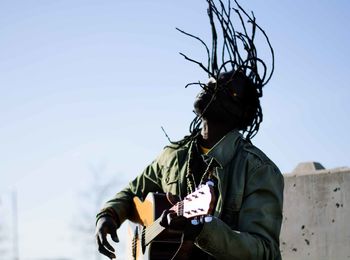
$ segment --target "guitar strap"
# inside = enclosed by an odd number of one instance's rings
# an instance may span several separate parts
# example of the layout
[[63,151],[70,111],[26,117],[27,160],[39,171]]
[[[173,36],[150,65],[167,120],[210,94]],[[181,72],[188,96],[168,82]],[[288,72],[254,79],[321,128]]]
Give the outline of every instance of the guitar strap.
[[182,239],[181,244],[180,246],[171,260],[189,260],[191,256],[193,249],[195,245],[194,246],[194,241],[190,240],[183,240],[183,236]]

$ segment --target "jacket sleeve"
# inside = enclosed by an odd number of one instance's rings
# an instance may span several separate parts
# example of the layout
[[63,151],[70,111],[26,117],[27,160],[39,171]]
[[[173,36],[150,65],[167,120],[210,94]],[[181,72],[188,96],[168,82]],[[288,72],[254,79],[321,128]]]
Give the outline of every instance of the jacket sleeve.
[[204,251],[218,259],[243,259],[245,260],[252,259],[256,260],[261,259],[280,259],[279,242],[279,237],[282,220],[283,192],[284,185],[283,176],[274,164],[262,164],[247,177],[244,195],[238,219],[237,230],[232,230],[228,225],[218,218],[214,218],[211,222],[204,224],[202,231],[196,239],[196,244]]
[[137,177],[129,183],[129,185],[115,195],[113,198],[106,202],[103,208],[97,215],[97,220],[108,211],[112,211],[116,215],[119,225],[129,218],[132,213],[133,207],[133,197],[137,196],[143,200],[149,192],[161,192],[161,171],[162,165],[161,161],[164,153],[162,153],[159,157],[146,167],[144,171]]

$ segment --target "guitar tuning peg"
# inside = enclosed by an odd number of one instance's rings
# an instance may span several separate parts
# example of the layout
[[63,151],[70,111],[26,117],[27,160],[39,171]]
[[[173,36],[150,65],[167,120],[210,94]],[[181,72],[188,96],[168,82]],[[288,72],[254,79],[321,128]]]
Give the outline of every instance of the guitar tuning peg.
[[209,186],[213,186],[212,187],[214,186],[214,182],[211,180],[209,180],[205,183]]
[[213,217],[210,215],[208,215],[204,217],[204,222],[208,223],[212,221]]
[[200,224],[200,221],[196,218],[195,218],[191,220],[191,224],[195,226]]

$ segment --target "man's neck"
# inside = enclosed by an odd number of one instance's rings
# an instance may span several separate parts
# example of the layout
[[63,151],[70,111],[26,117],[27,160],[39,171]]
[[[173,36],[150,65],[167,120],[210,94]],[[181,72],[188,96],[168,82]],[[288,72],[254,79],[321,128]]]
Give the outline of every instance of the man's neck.
[[203,120],[203,127],[201,131],[201,138],[202,136],[200,143],[201,145],[207,148],[211,148],[212,147],[220,140],[231,130],[234,129],[226,124],[221,124],[216,122],[214,123],[210,122],[206,120]]

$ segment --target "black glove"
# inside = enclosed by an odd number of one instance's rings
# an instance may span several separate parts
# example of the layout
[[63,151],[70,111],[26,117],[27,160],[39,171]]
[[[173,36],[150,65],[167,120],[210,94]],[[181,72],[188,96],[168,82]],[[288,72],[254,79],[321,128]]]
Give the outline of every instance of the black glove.
[[115,250],[110,244],[107,240],[107,234],[110,234],[113,241],[117,243],[119,240],[116,231],[118,227],[119,226],[117,222],[112,216],[106,215],[99,218],[96,224],[96,230],[95,234],[99,252],[104,255],[110,258],[110,259],[115,258],[116,258],[115,251]]
[[183,233],[183,240],[194,240],[198,236],[201,231],[203,227],[203,223],[199,223],[196,225],[191,224],[191,219],[186,218],[183,216],[178,216],[175,211],[168,210],[164,210],[160,218],[161,218],[160,225],[164,226],[163,227]]

